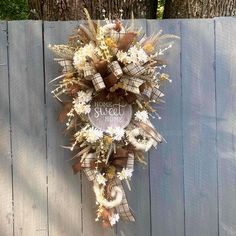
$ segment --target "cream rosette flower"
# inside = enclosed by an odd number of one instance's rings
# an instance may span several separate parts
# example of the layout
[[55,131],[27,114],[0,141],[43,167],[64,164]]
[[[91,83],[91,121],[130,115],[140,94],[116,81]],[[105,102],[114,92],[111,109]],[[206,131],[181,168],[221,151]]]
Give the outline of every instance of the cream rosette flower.
[[87,57],[93,58],[94,56],[95,49],[95,45],[91,42],[90,43],[85,45],[85,46],[80,48],[74,53],[73,62],[74,66],[79,70],[81,70],[84,66],[87,59]]
[[146,133],[141,129],[139,128],[134,128],[134,129],[127,131],[126,132],[128,140],[137,150],[145,151],[145,152],[149,150],[154,144],[155,146],[155,140],[154,140]]

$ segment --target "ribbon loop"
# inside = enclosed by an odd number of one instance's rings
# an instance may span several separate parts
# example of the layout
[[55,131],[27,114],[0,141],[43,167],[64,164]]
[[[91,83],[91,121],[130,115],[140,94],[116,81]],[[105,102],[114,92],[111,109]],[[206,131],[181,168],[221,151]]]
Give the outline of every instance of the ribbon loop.
[[108,65],[108,71],[113,73],[117,78],[120,78],[123,74],[122,68],[121,68],[119,63],[117,62],[119,61],[114,61],[109,64]]
[[96,72],[95,68],[90,64],[92,63],[86,62],[84,67],[83,70],[85,79],[90,80],[92,80],[93,77]]
[[139,76],[143,74],[145,72],[145,68],[143,66],[137,65],[133,63],[132,63],[130,64],[129,64],[124,67],[123,68],[123,72],[130,76]]
[[97,73],[93,76],[92,81],[92,82],[96,91],[101,91],[101,90],[106,88],[105,84],[103,80],[103,78],[102,78],[100,73]]
[[122,88],[127,91],[137,94],[140,94],[140,89],[139,91],[140,84],[141,86],[144,82],[144,81],[138,78],[132,77],[127,77],[123,76],[121,79],[122,84]]

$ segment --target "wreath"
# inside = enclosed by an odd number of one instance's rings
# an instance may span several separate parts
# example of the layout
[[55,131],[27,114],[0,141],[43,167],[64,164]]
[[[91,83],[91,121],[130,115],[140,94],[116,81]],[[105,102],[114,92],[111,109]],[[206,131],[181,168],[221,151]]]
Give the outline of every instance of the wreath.
[[174,45],[172,41],[166,42],[166,39],[176,38],[172,35],[162,35],[161,31],[148,37],[142,34],[140,29],[134,27],[134,21],[129,25],[124,26],[122,18],[113,20],[106,18],[101,22],[93,22],[85,8],[87,19],[70,37],[67,45],[49,45],[49,47],[56,55],[55,59],[63,68],[61,75],[51,81],[55,83],[55,88],[52,92],[53,96],[63,104],[63,108],[59,115],[59,120],[66,123],[66,133],[72,142],[70,146],[63,146],[74,152],[72,168],[75,174],[82,170],[92,183],[98,207],[96,221],[101,220],[103,227],[110,227],[114,225],[121,219],[125,221],[135,221],[134,215],[129,207],[122,183],[126,183],[130,191],[130,182],[133,172],[133,168],[136,160],[146,165],[145,154],[151,147],[155,147],[164,140],[151,123],[151,118],[160,118],[154,105],[163,102],[163,92],[159,89],[165,81],[171,82],[168,75],[162,72],[166,65],[162,60],[162,55]]

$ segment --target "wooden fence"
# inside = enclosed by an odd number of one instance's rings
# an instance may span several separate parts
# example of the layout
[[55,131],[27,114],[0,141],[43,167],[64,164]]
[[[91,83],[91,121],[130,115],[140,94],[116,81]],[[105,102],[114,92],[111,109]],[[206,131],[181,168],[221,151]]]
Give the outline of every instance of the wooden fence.
[[136,223],[120,223],[114,231],[105,231],[94,220],[96,207],[90,184],[83,175],[73,175],[68,160],[71,153],[62,149],[60,146],[69,142],[62,134],[63,126],[56,122],[59,105],[51,96],[48,81],[59,74],[59,68],[53,60],[53,54],[47,49],[48,44],[64,43],[74,27],[78,25],[78,22],[13,21],[0,23],[0,194],[0,236],[100,236],[104,235],[141,236],[236,236],[236,61],[236,18],[217,18],[201,20],[136,20],[136,25],[141,25],[148,34],[163,28],[164,33],[173,33],[182,37],[167,57],[169,62],[168,70],[174,82],[165,87],[166,103],[160,107],[161,120],[156,120],[155,124],[168,142],[160,145],[157,150],[149,152],[149,169],[137,164],[131,186],[133,192],[127,192],[128,198],[136,217]]

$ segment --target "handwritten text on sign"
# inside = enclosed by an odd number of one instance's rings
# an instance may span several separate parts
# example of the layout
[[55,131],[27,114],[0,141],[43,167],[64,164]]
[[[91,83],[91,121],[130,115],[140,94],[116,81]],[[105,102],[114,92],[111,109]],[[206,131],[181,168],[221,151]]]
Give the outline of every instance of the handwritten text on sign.
[[112,128],[118,127],[125,128],[130,122],[132,115],[132,106],[127,103],[123,101],[122,102],[106,101],[98,101],[94,100],[91,104],[91,111],[88,116],[93,126],[104,131],[109,127],[114,127]]

